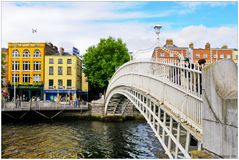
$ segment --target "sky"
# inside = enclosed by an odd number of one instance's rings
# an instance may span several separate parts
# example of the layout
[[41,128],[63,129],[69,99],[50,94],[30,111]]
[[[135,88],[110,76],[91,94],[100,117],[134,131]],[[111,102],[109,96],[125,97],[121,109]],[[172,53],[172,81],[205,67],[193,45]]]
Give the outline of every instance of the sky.
[[[156,35],[153,27],[157,24],[163,25],[160,35],[160,46],[164,45],[166,39],[170,38],[174,40],[175,45],[181,47],[187,47],[190,42],[193,42],[195,48],[204,48],[206,42],[210,42],[212,48],[220,47],[225,44],[230,48],[238,48],[238,42],[237,38],[238,26],[237,2],[178,2],[134,2],[55,2],[20,2],[2,2],[2,47],[7,47],[8,42],[50,42],[58,47],[63,47],[67,51],[71,52],[73,46],[79,49],[81,54],[85,53],[88,47],[95,45],[99,42],[100,38],[106,38],[110,36],[117,38],[121,38],[126,44],[129,51],[134,53],[135,57],[150,57],[152,50],[155,46],[156,42]],[[37,33],[32,34],[32,29],[37,29]]]

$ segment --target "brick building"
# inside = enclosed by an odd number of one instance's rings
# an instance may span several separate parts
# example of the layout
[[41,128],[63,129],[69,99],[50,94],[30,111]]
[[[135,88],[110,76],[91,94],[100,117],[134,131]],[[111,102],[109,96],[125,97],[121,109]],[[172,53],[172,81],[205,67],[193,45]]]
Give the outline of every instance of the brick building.
[[185,58],[188,54],[188,48],[184,47],[177,47],[174,43],[173,45],[173,41],[172,39],[168,39],[167,38],[166,43],[163,47],[163,48],[160,47],[156,47],[153,53],[152,58],[158,59],[158,60],[162,59],[166,59],[167,60],[172,59],[176,60],[178,58],[178,54],[183,54],[183,55]]
[[193,53],[193,61],[196,62],[200,59],[206,59],[206,62],[211,62],[212,60],[212,62],[222,59],[233,59],[233,49],[230,49],[226,46],[221,47],[223,48],[212,48],[210,47],[210,43],[206,43],[206,44],[204,49],[200,48],[196,49],[192,49]]
[[156,47],[153,53],[152,58],[154,58],[158,60],[164,59],[167,60],[171,59],[175,59],[179,58],[179,54],[183,54],[183,57],[188,57],[191,62],[198,62],[199,59],[206,59],[207,64],[208,63],[212,61],[213,62],[222,59],[233,59],[233,49],[228,48],[226,45],[225,45],[220,48],[211,48],[210,43],[207,42],[205,46],[205,48],[194,48],[194,44],[192,43],[189,44],[189,47],[177,47],[177,46],[173,44],[173,40],[172,39],[168,39],[167,38],[166,43],[163,47]]

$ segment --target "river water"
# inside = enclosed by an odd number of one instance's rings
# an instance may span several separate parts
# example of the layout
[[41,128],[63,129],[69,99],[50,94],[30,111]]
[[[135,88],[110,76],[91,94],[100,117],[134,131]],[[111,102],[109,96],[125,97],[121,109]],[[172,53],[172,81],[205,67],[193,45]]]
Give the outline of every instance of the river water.
[[46,122],[42,121],[34,122],[9,122],[2,124],[2,158],[146,158],[156,158],[165,157],[162,147],[150,127],[146,122],[129,121],[123,122],[103,122],[97,121],[75,120],[65,120],[63,121],[56,121]]

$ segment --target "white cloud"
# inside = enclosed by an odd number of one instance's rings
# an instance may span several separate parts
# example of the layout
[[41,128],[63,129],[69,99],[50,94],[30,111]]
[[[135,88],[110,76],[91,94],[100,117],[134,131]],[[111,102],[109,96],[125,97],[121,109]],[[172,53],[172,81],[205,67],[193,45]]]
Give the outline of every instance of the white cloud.
[[236,47],[237,49],[237,28],[235,27],[218,27],[210,28],[203,25],[198,25],[200,26],[189,26],[184,28],[180,30],[170,31],[164,33],[164,37],[168,36],[174,39],[175,39],[175,43],[180,46],[188,46],[189,42],[193,42],[195,47],[198,48],[203,48],[206,43],[206,42],[210,42],[212,47],[220,47],[225,44],[226,44],[230,47]]
[[[13,41],[32,41],[51,42],[59,47],[62,46],[68,51],[74,46],[80,49],[82,53],[90,46],[98,43],[99,39],[111,36],[118,38],[122,38],[127,45],[130,51],[137,52],[135,51],[150,48],[155,43],[155,36],[153,28],[154,24],[152,23],[141,23],[134,20],[129,21],[130,18],[137,18],[159,16],[164,16],[172,13],[172,11],[158,14],[157,13],[131,12],[123,13],[114,11],[118,9],[125,9],[138,4],[133,2],[125,3],[93,2],[95,3],[79,3],[76,5],[69,4],[65,6],[57,7],[53,5],[44,5],[24,6],[18,7],[13,4],[15,3],[8,3],[2,2],[2,46],[7,48],[7,43]],[[224,44],[226,44],[230,47],[237,47],[237,28],[233,27],[225,27],[209,28],[200,24],[199,26],[190,26],[176,30],[167,30],[162,32],[161,37],[162,46],[167,38],[174,38],[174,43],[178,46],[188,46],[189,42],[193,41],[196,47],[204,47],[205,43],[209,41],[212,47],[220,47]],[[147,55],[141,53],[138,57],[150,57],[151,52]],[[163,23],[164,27],[172,25],[172,22]],[[37,34],[32,34],[32,28],[37,28]],[[115,20],[124,20],[125,19],[129,20],[127,21],[120,22]],[[102,20],[107,20],[109,21],[102,22]]]

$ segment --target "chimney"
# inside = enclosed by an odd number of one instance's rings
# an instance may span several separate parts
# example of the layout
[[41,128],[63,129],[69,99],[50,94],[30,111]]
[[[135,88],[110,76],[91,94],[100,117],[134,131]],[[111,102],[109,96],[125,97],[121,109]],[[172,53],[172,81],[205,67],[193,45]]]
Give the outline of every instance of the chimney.
[[62,56],[64,52],[64,48],[60,47],[59,49],[59,53],[61,57]]
[[224,45],[220,48],[223,49],[228,49],[228,46],[226,45]]
[[166,46],[173,46],[173,39],[167,39],[166,42]]
[[194,48],[194,45],[191,41],[189,44],[189,48],[192,49]]
[[210,49],[210,43],[208,41],[205,46],[205,49]]

